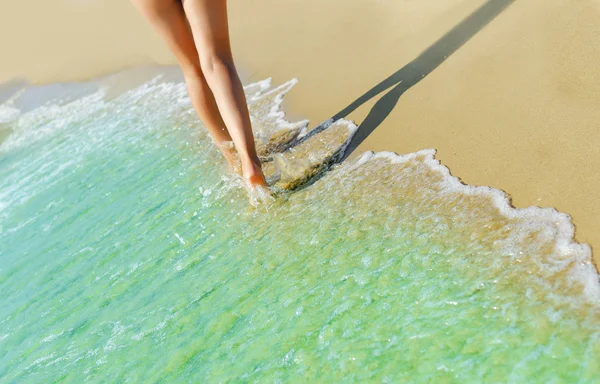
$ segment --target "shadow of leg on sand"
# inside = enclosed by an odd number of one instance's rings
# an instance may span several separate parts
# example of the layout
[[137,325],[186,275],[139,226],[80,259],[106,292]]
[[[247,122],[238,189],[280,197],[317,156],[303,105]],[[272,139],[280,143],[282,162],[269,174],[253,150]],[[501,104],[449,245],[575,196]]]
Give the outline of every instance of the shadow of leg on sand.
[[387,117],[395,107],[402,94],[415,85],[435,69],[503,11],[516,0],[489,0],[422,53],[415,59],[368,91],[332,117],[310,131],[302,140],[306,139],[326,129],[336,121],[345,117],[369,100],[391,87],[394,87],[378,100],[360,125],[345,151],[341,161],[345,160]]

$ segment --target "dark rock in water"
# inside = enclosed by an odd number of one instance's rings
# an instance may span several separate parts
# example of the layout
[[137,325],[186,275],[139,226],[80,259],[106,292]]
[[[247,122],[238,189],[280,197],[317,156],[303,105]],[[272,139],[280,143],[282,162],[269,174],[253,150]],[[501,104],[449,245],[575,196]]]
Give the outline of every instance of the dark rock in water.
[[[315,177],[326,170],[334,163],[340,160],[351,139],[356,131],[357,126],[348,120],[339,120],[323,131],[313,135],[296,145],[280,153],[269,153],[272,160],[263,163],[263,168],[268,184],[282,190],[295,190],[309,182]],[[282,141],[288,140],[294,133],[288,135],[280,135]],[[271,140],[273,148],[278,148],[277,140]]]
[[282,152],[286,150],[290,145],[297,137],[303,128],[304,127],[299,126],[286,130],[281,130],[274,133],[270,136],[268,140],[262,141],[257,141],[256,146],[257,152],[260,158],[268,158],[275,153]]
[[307,120],[292,122],[287,121],[281,107],[284,95],[298,82],[294,79],[272,89],[269,79],[246,86],[245,90],[258,154],[263,162],[263,168],[268,184],[273,187],[275,191],[288,191],[298,189],[312,180],[342,158],[344,152],[356,130],[357,126],[351,122],[343,119],[336,122],[330,120],[309,130]]

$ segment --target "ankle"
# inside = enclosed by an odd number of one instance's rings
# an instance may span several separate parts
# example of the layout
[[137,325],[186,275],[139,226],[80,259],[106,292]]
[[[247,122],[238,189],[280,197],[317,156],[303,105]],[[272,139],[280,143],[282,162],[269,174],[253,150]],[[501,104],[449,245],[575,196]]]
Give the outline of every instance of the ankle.
[[242,164],[243,167],[246,168],[251,169],[256,168],[260,169],[261,167],[261,162],[257,155],[252,156],[250,155],[244,155],[240,154],[240,160]]
[[242,162],[242,172],[243,176],[247,181],[251,185],[259,185],[266,186],[266,182],[265,177],[263,173],[261,163],[258,157],[256,155],[254,158],[248,157],[244,158]]

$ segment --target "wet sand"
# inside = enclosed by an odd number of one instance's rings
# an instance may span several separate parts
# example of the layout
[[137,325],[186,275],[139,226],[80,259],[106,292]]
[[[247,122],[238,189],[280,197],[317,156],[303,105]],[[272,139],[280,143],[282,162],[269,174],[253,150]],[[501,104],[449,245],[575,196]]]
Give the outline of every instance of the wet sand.
[[[252,1],[230,0],[230,17],[234,54],[245,82],[271,77],[278,83],[296,76],[300,81],[284,103],[291,116],[309,118],[314,126],[352,105],[359,97],[399,70],[401,82],[391,82],[390,88],[367,100],[346,117],[360,124],[371,114],[362,128],[374,129],[352,155],[368,150],[408,153],[425,148],[438,148],[438,158],[467,184],[497,187],[509,193],[516,207],[534,206],[553,207],[572,215],[577,230],[577,239],[600,249],[600,177],[597,172],[600,156],[600,1],[584,0],[569,3],[559,0],[517,0],[453,53],[444,40],[432,55],[449,56],[432,67],[427,60],[415,62],[420,79],[405,77],[406,66],[486,2],[479,0],[442,0],[387,2],[375,0],[270,0]],[[0,66],[0,83],[21,76],[40,83],[71,80],[81,80],[141,64],[174,64],[172,56],[128,1],[120,0],[37,0],[0,4],[0,45],[4,51]]]

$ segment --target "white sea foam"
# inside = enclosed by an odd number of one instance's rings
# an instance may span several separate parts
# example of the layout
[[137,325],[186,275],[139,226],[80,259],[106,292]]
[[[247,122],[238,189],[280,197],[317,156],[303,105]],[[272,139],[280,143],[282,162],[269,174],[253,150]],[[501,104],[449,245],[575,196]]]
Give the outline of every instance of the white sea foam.
[[250,202],[253,206],[258,207],[256,206],[264,205],[268,207],[268,204],[275,200],[272,195],[268,188],[258,185],[256,185],[249,188]]
[[246,93],[248,101],[254,101],[262,93],[267,89],[271,88],[272,81],[271,77],[263,80],[253,83],[244,86],[244,92]]
[[176,318],[178,314],[177,312],[174,313],[166,315],[164,319],[157,324],[157,325],[146,330],[131,336],[131,339],[137,341],[141,340],[148,335],[159,331],[163,329],[167,324],[170,320]]
[[1,104],[3,105],[0,105],[0,124],[6,124],[14,121],[17,120],[20,114],[20,110],[18,109],[5,104]]
[[[541,235],[546,237],[546,241],[552,242],[554,251],[550,259],[534,260],[549,272],[566,271],[570,280],[583,285],[585,298],[600,304],[600,284],[597,271],[592,261],[592,253],[589,245],[576,243],[574,238],[575,230],[569,215],[559,212],[552,208],[541,208],[537,207],[519,208],[513,207],[507,194],[503,191],[485,186],[471,186],[463,183],[456,177],[452,176],[448,168],[435,159],[435,149],[426,149],[417,152],[401,155],[391,152],[366,152],[355,162],[355,166],[359,167],[375,159],[385,159],[393,163],[404,163],[419,158],[433,171],[441,175],[442,179],[439,183],[439,193],[446,194],[458,193],[467,196],[486,196],[506,219],[519,219],[519,230],[513,230],[501,245],[505,249],[518,249],[523,242],[522,237],[527,236],[535,229],[541,229]],[[275,95],[267,116],[275,118],[278,129],[290,129],[297,126],[287,121],[281,107],[284,95],[297,83],[297,79],[293,79],[286,83],[271,90],[267,90],[271,83],[270,79],[250,85],[254,89],[261,89],[262,93],[258,92],[250,99],[255,102],[266,95]],[[326,129],[336,122],[330,119],[321,124]],[[302,120],[303,129],[299,136],[305,135],[308,122]],[[342,119],[341,122],[357,128],[353,122]]]
[[112,325],[111,336],[104,346],[104,351],[110,352],[118,348],[117,342],[120,338],[130,327],[123,325],[120,321],[116,321],[111,324]]
[[90,115],[104,106],[103,100],[104,92],[100,91],[96,93],[71,102],[64,105],[54,104],[41,106],[33,110],[18,116],[19,117],[12,128],[12,132],[0,146],[0,151],[9,151],[42,140],[57,131],[69,126],[73,122],[82,120],[86,115]]
[[185,245],[186,243],[182,237],[177,233],[174,233],[175,237],[178,239],[181,244],[181,245]]
[[[377,357],[384,350],[407,362],[445,372],[478,359],[502,359],[518,378],[522,364],[534,369],[535,351],[546,354],[545,365],[559,361],[553,353],[581,353],[583,369],[590,372],[600,336],[593,304],[581,317],[573,308],[585,307],[578,288],[563,294],[565,275],[576,285],[584,284],[584,297],[593,301],[598,298],[598,277],[592,265],[590,247],[573,242],[574,229],[569,217],[552,209],[512,207],[506,194],[496,189],[464,185],[436,160],[432,149],[405,155],[366,152],[358,161],[342,163],[316,183],[271,205],[268,215],[251,208],[247,222],[232,190],[244,186],[242,178],[209,172],[211,182],[191,188],[198,178],[184,171],[198,151],[166,146],[186,141],[164,140],[173,130],[198,124],[182,83],[166,83],[159,76],[151,82],[112,99],[91,99],[78,105],[93,112],[76,110],[71,103],[42,107],[24,114],[9,122],[18,126],[4,150],[12,156],[6,180],[0,180],[4,212],[31,199],[31,212],[11,222],[12,228],[1,234],[30,233],[31,248],[43,253],[55,238],[37,231],[33,226],[73,215],[53,236],[68,235],[50,254],[58,259],[32,273],[37,289],[14,317],[0,320],[4,328],[0,340],[15,356],[8,369],[18,382],[32,375],[57,379],[66,372],[86,372],[91,380],[102,380],[102,374],[125,378],[147,362],[166,358],[159,353],[133,360],[131,368],[112,363],[134,357],[136,348],[161,345],[176,353],[169,362],[193,352],[199,362],[204,356],[187,345],[188,334],[203,333],[208,352],[238,363],[246,360],[249,342],[276,347],[276,361],[259,367],[265,372],[309,361],[359,362],[361,355],[332,356],[352,344]],[[270,79],[245,87],[258,130],[267,138],[271,132],[308,126],[304,123],[288,123],[280,109],[283,96],[296,81],[272,89]],[[178,165],[165,181],[142,166],[133,177],[126,172],[137,157],[128,153],[90,181],[84,177],[100,168],[105,155],[107,160],[123,151],[152,148],[156,141],[162,150],[146,154],[146,161],[169,160]],[[419,361],[419,351],[438,343],[441,339],[453,352],[469,346],[472,352],[452,354],[456,367],[444,360],[444,351],[436,349],[434,362]],[[297,330],[307,329],[312,328],[314,348],[296,349],[272,340],[298,340]],[[502,349],[522,340],[524,352],[510,365]],[[8,263],[8,299],[18,284],[29,285]],[[97,185],[116,174],[129,179],[112,190],[99,190]],[[528,349],[526,343],[537,342],[539,335],[530,329],[547,324],[556,332],[539,332],[550,339]],[[67,195],[64,190],[80,182],[91,189]],[[125,204],[107,209],[103,204],[128,194]],[[44,189],[62,181],[64,188],[43,197]],[[80,174],[72,173],[87,157],[96,157]],[[328,120],[323,126],[343,125],[354,131],[352,122]],[[209,168],[214,157],[203,157],[194,166]],[[460,199],[486,204],[479,213]],[[64,324],[86,324],[75,331],[59,331]],[[536,253],[538,244],[553,245],[552,252]],[[198,148],[205,152],[212,146],[208,140],[199,140]],[[166,194],[172,197],[157,213],[154,209]],[[488,222],[502,227],[486,238]],[[176,371],[156,370],[148,374],[167,377]],[[43,317],[45,326],[20,320]],[[494,269],[486,270],[489,255],[495,257]],[[235,374],[257,364],[234,366]],[[502,339],[509,332],[523,332],[513,339]],[[76,199],[86,193],[95,199],[82,202]],[[28,150],[34,154],[21,161],[19,154]],[[147,134],[139,147],[135,145],[141,132]],[[580,340],[578,332],[568,333],[579,326],[585,334]],[[391,360],[377,359],[378,369]],[[77,280],[68,278],[78,270],[82,275]],[[79,305],[78,297],[86,297],[87,304]],[[71,126],[57,122],[73,118]],[[137,202],[154,193],[156,199]],[[31,259],[40,259],[40,253],[31,252]],[[439,324],[420,321],[439,318]],[[397,191],[415,192],[412,197]],[[563,344],[552,344],[564,336]]]
[[28,370],[48,360],[53,358],[55,355],[55,353],[51,353],[51,354],[41,357],[37,359],[24,369],[27,370]]
[[[574,227],[569,216],[553,209],[533,207],[519,209],[512,207],[506,194],[499,190],[487,187],[465,185],[435,158],[435,150],[428,149],[409,154],[399,155],[390,152],[366,153],[356,161],[355,166],[359,167],[374,159],[385,159],[393,163],[404,163],[420,156],[431,170],[443,176],[440,186],[440,193],[489,196],[495,207],[508,219],[520,219],[524,230],[528,226],[538,226],[542,223],[554,224],[559,229],[555,232],[548,230],[545,236],[553,238],[554,250],[553,260],[544,260],[544,268],[568,269],[570,278],[584,284],[586,297],[600,299],[600,287],[597,274],[591,260],[591,248],[585,244],[579,244],[574,241]],[[72,122],[82,121],[107,108],[109,102],[105,100],[107,90],[102,89],[95,93],[65,104],[46,105],[23,114],[17,109],[5,104],[0,107],[0,122],[11,122],[14,126],[13,131],[0,147],[0,151],[8,151],[40,141],[57,131],[67,129]],[[308,121],[288,122],[281,107],[284,96],[298,83],[297,79],[293,79],[277,87],[272,87],[271,79],[266,79],[244,87],[250,107],[254,112],[252,116],[256,134],[259,139],[267,140],[273,133],[283,130],[300,129],[299,136],[305,135]],[[161,113],[177,113],[183,108],[191,108],[184,83],[163,82],[159,76],[149,82],[118,97],[114,105],[127,105],[132,108],[144,101],[146,106],[155,104],[162,108]],[[21,180],[10,180],[3,186],[0,201],[4,211],[7,207],[21,204],[36,191],[28,191],[28,178],[40,176],[47,179],[46,185],[57,179],[56,175],[75,165],[72,161],[49,171],[42,162],[37,170]],[[513,231],[503,246],[510,250],[511,243],[519,244],[519,236],[528,231]],[[112,126],[107,126],[102,134],[118,134],[118,122]],[[147,108],[147,120],[141,130],[152,125],[152,108]],[[201,191],[204,196],[210,195],[211,190]],[[330,126],[335,122],[328,120],[324,126]],[[185,244],[184,240],[176,233],[181,244]],[[111,113],[128,112],[117,109]],[[349,126],[357,127],[351,122],[346,121]],[[264,194],[259,194],[261,199],[266,199]],[[170,100],[167,106],[163,100]]]
[[[366,152],[356,161],[355,166],[359,167],[375,159],[385,159],[393,163],[405,163],[420,157],[425,164],[434,172],[439,173],[442,177],[439,187],[442,194],[458,193],[466,196],[473,195],[487,196],[502,215],[509,219],[518,219],[520,223],[520,230],[513,230],[501,246],[507,249],[517,248],[523,242],[519,237],[528,236],[534,228],[545,228],[547,240],[553,242],[554,251],[551,258],[537,261],[543,264],[543,268],[554,272],[567,271],[570,280],[583,285],[585,297],[594,302],[600,302],[600,284],[597,271],[592,261],[592,253],[589,245],[576,243],[574,239],[575,229],[569,215],[557,211],[551,208],[530,207],[526,208],[516,208],[511,205],[508,195],[503,191],[485,186],[471,186],[463,183],[456,177],[452,176],[448,168],[435,159],[436,149],[425,149],[412,153],[401,155],[391,152]],[[266,116],[275,118],[277,129],[290,129],[297,126],[285,119],[285,114],[282,110],[281,105],[284,95],[298,82],[295,78],[280,86],[265,92],[271,84],[270,79],[250,85],[252,89],[262,90],[254,94],[251,100],[255,102],[262,97],[274,95],[273,102]],[[305,135],[308,122],[302,120],[303,129],[299,136]],[[322,124],[326,129],[336,122],[331,119]],[[357,128],[353,122],[341,119],[350,126]],[[556,231],[550,229],[557,227]]]
[[56,334],[51,334],[40,341],[41,343],[45,343],[53,341],[64,334],[64,331],[63,331]]
[[[569,215],[559,212],[552,208],[541,208],[537,207],[519,208],[513,207],[506,193],[500,190],[484,186],[471,186],[463,183],[456,177],[452,176],[448,168],[435,159],[435,149],[428,149],[400,156],[392,152],[366,152],[356,161],[355,166],[359,167],[377,159],[384,159],[393,163],[404,163],[422,157],[425,164],[433,171],[442,175],[443,179],[439,186],[442,194],[459,193],[465,195],[481,195],[488,196],[501,214],[510,219],[521,219],[521,230],[513,230],[502,245],[505,249],[520,248],[516,245],[522,243],[520,237],[529,235],[533,229],[545,228],[549,240],[553,241],[554,247],[552,258],[543,260],[543,268],[556,272],[561,271],[567,271],[570,280],[583,284],[585,297],[594,302],[600,303],[600,283],[597,271],[592,261],[592,253],[589,245],[576,243],[574,239],[575,229]],[[551,230],[552,224],[559,229],[555,232]]]
[[271,89],[271,79],[267,79],[262,81],[248,85],[246,89],[252,92],[249,96],[248,101],[249,106],[255,112],[251,116],[254,132],[257,139],[267,141],[274,133],[285,130],[299,130],[300,134],[305,131],[308,125],[308,120],[303,120],[296,122],[291,122],[285,119],[285,114],[281,107],[285,94],[291,90],[297,83],[298,79],[293,79],[277,87]]

